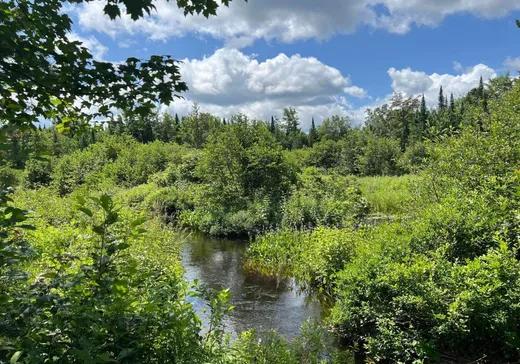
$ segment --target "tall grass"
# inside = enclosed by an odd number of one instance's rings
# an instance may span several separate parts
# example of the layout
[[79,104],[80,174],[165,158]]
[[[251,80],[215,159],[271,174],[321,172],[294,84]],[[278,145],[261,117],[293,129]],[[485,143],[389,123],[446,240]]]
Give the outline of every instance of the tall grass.
[[356,180],[363,195],[368,202],[371,214],[377,216],[399,216],[406,215],[412,207],[414,199],[413,194],[414,187],[419,181],[420,177],[415,175],[407,175],[396,177],[361,177]]

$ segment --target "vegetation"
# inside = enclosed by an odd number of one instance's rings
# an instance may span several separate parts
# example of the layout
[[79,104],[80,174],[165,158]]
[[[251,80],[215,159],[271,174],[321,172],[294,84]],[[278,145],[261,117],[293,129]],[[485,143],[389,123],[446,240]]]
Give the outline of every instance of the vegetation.
[[[14,363],[69,362],[230,363],[349,363],[355,351],[370,362],[513,361],[520,360],[519,166],[520,158],[520,83],[506,75],[481,85],[457,100],[440,89],[437,108],[427,109],[425,99],[395,94],[388,103],[369,111],[364,126],[352,126],[348,118],[333,116],[303,132],[296,109],[284,108],[281,120],[258,121],[236,114],[226,121],[195,108],[187,115],[157,114],[155,102],[169,102],[187,87],[180,79],[177,63],[169,57],[152,56],[148,61],[131,58],[120,64],[95,61],[89,51],[67,37],[72,25],[60,1],[14,1],[0,3],[0,34],[3,44],[0,57],[0,151],[2,191],[0,195],[0,310],[5,314],[0,324],[0,361]],[[247,266],[265,275],[290,276],[328,295],[334,303],[326,326],[348,346],[346,351],[332,347],[323,326],[309,321],[293,342],[274,332],[244,332],[233,343],[225,331],[223,318],[232,309],[229,290],[215,291],[183,281],[177,227],[189,227],[212,235],[251,236]],[[125,10],[135,20],[154,8],[152,2],[108,1],[103,11],[113,19]],[[221,2],[192,0],[176,2],[188,14],[214,15]],[[204,299],[210,312],[210,326],[205,332],[188,299],[191,295]],[[111,117],[109,124],[94,126],[99,117]]]
[[[280,231],[267,234],[255,241],[249,250],[250,266],[268,274],[288,274],[329,293],[336,300],[329,321],[330,327],[352,347],[376,362],[469,361],[496,362],[518,360],[520,353],[517,339],[519,330],[518,311],[518,220],[519,176],[517,171],[519,160],[518,128],[520,121],[513,111],[520,100],[520,85],[515,83],[486,104],[472,105],[478,89],[458,102],[466,102],[473,122],[460,124],[455,131],[445,131],[425,145],[427,156],[414,176],[361,178],[358,182],[372,212],[392,214],[390,221],[374,224],[372,220],[355,228],[321,228],[311,231]],[[491,89],[500,81],[494,80],[487,88]],[[443,111],[438,109],[430,112],[437,115]],[[393,191],[391,198],[385,191]]]

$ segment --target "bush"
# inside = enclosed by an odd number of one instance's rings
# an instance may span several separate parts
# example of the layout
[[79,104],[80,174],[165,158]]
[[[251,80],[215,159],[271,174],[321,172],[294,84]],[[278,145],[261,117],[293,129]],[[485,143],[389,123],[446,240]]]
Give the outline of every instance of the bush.
[[492,251],[463,265],[448,262],[441,254],[434,258],[417,255],[401,261],[378,260],[374,259],[354,262],[338,275],[338,300],[332,314],[331,322],[339,324],[344,337],[355,342],[362,342],[374,361],[393,361],[410,362],[423,359],[438,360],[443,355],[465,355],[470,359],[488,357],[491,361],[518,358],[520,347],[516,334],[520,328],[518,300],[520,296],[519,263],[515,256],[516,252],[509,249],[505,243],[501,248]]
[[402,170],[398,165],[398,161],[401,155],[399,141],[387,138],[379,137],[370,137],[363,149],[362,155],[359,156],[358,161],[358,168],[362,176],[373,176],[378,175],[387,176],[398,175],[402,174]]
[[247,252],[249,266],[266,274],[276,276],[294,276],[301,282],[311,286],[324,288],[331,292],[336,273],[342,269],[346,263],[350,261],[355,247],[356,232],[351,229],[335,229],[319,228],[313,231],[303,231],[283,230],[276,232],[269,232],[258,238],[252,243]]
[[308,168],[303,172],[299,186],[293,188],[293,192],[283,206],[283,215],[282,226],[290,228],[312,228],[318,226],[343,227],[351,224],[364,217],[367,210],[365,202],[355,184],[353,179],[335,174],[324,175],[320,173],[314,168]]
[[15,187],[22,182],[24,172],[16,169],[5,166],[0,166],[0,189],[4,189],[8,187]]
[[44,186],[48,186],[52,180],[52,167],[50,161],[46,161],[31,159],[27,161],[25,169],[25,178],[24,183],[27,188],[32,189]]

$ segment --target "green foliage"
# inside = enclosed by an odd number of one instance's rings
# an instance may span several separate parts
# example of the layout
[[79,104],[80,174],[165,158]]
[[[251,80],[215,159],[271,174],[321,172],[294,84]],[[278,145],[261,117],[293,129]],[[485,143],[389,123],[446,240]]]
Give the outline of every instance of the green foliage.
[[413,175],[408,175],[397,177],[363,177],[356,179],[359,188],[368,205],[369,213],[384,216],[402,216],[410,213],[414,200],[414,195],[412,191],[416,184],[420,184],[420,178]]
[[359,191],[355,186],[353,179],[335,174],[323,175],[315,168],[307,168],[302,174],[300,183],[294,190],[283,206],[283,217],[282,224],[284,227],[297,228],[312,228],[318,226],[342,227],[347,226],[357,221],[365,216],[366,212],[366,204]]
[[337,229],[317,228],[316,230],[296,231],[287,229],[268,233],[256,239],[248,250],[248,266],[269,275],[294,276],[301,282],[330,290],[336,274],[350,261],[354,248],[354,238],[355,234],[353,229]]
[[401,153],[399,141],[387,138],[376,138],[372,137],[367,139],[367,143],[363,149],[363,153],[358,160],[358,167],[361,175],[366,176],[383,175],[381,176],[397,175],[401,174],[401,170],[398,165],[398,161],[400,157]]
[[34,189],[43,186],[47,186],[51,183],[52,179],[51,175],[52,173],[52,169],[50,160],[42,160],[30,159],[26,164],[25,170],[25,174],[24,183],[27,188]]
[[[51,357],[54,362],[155,362],[159,363],[180,362],[208,362],[218,357],[214,349],[217,344],[227,349],[220,323],[222,314],[228,308],[229,292],[216,293],[201,291],[211,304],[213,327],[205,337],[200,335],[201,322],[186,301],[187,285],[183,282],[179,262],[178,245],[172,245],[173,235],[156,223],[130,209],[118,208],[108,194],[97,198],[79,198],[75,208],[70,205],[72,199],[54,199],[53,209],[64,209],[67,220],[39,221],[39,229],[27,235],[27,241],[35,246],[37,254],[27,267],[31,276],[30,282],[11,288],[3,283],[2,289],[9,288],[9,297],[16,298],[3,307],[7,315],[2,324],[2,360],[8,360],[14,356],[25,362],[39,362]],[[33,205],[40,213],[47,206]],[[35,204],[35,199],[26,199],[27,203]],[[10,266],[16,263],[12,256]]]
[[345,364],[354,363],[354,358],[347,352],[342,352],[327,343],[327,337],[323,329],[311,321],[307,321],[304,325],[300,334],[296,339],[291,342],[281,337],[275,332],[259,333],[253,330],[242,333],[234,347],[235,353],[234,362],[242,364],[257,364],[280,363],[294,364],[305,363],[311,364],[326,363],[340,363]]
[[5,166],[0,166],[0,188],[4,191],[7,187],[16,186],[22,181],[23,177],[23,171],[22,171],[12,168]]

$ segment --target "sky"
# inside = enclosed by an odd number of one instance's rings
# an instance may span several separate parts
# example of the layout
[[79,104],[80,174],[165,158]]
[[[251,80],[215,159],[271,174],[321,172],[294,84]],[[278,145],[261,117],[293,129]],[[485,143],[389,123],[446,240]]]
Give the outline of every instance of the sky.
[[284,107],[293,107],[298,111],[302,128],[307,131],[313,117],[318,125],[324,118],[335,114],[349,117],[357,124],[363,122],[366,109],[376,107],[388,100],[393,92],[400,92],[408,96],[425,95],[428,105],[435,106],[440,86],[458,98],[479,84],[480,76],[485,80],[510,72],[516,76],[520,67],[520,29],[516,28],[515,19],[520,18],[520,0],[248,0],[233,0],[228,7],[220,7],[216,17],[184,16],[173,1],[158,0],[153,14],[135,22],[125,15],[113,21],[103,14],[104,2],[94,1],[65,8],[74,22],[71,38],[83,41],[97,59],[116,62],[132,57],[145,58],[155,54],[169,54],[181,61],[181,73],[190,90],[169,106],[161,104],[161,109],[181,115],[187,114],[196,102],[202,111],[228,118],[235,113],[243,113],[252,118],[266,120],[282,114]]

